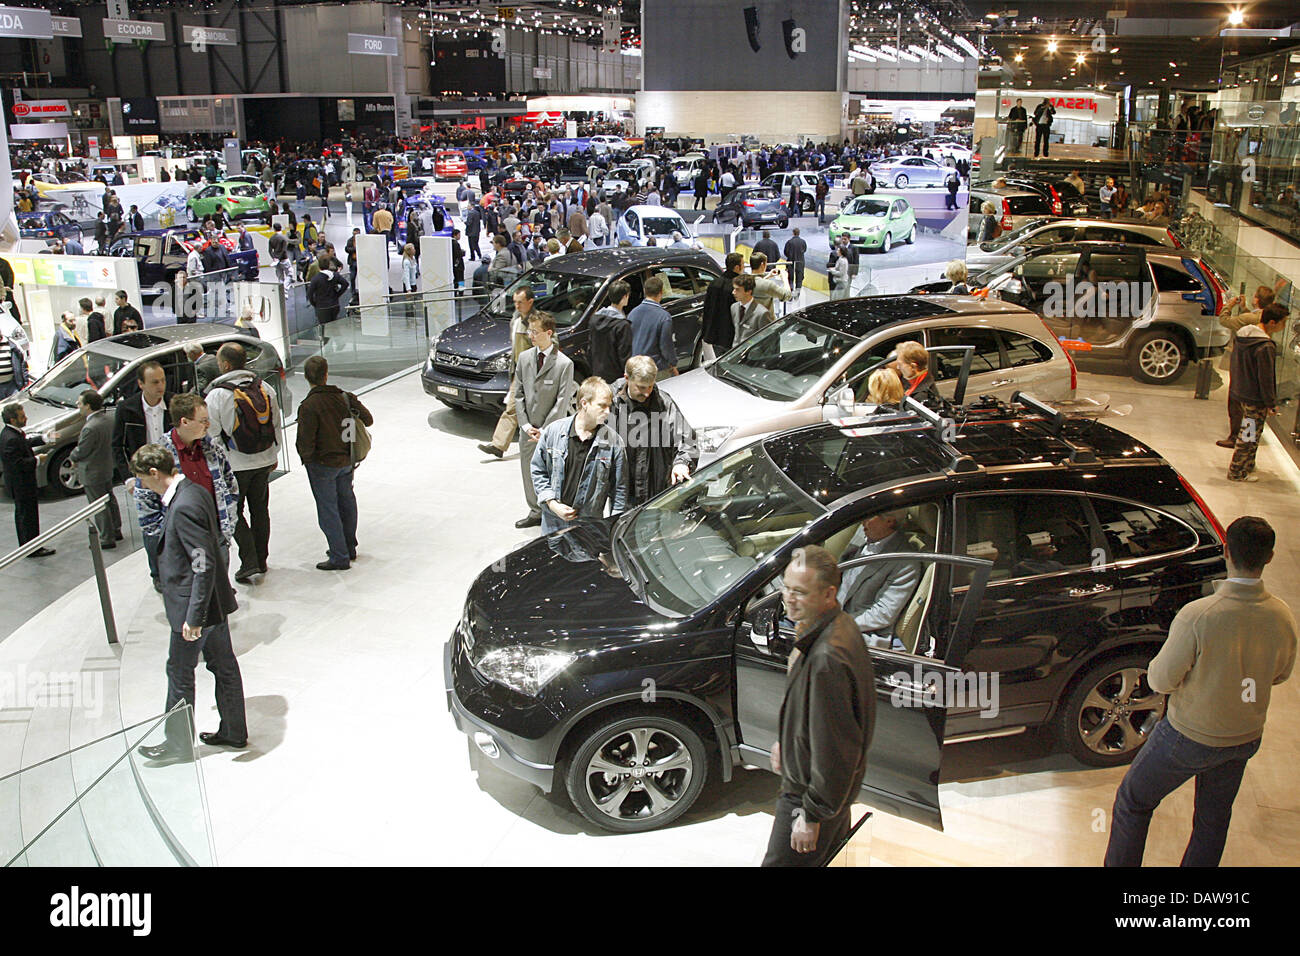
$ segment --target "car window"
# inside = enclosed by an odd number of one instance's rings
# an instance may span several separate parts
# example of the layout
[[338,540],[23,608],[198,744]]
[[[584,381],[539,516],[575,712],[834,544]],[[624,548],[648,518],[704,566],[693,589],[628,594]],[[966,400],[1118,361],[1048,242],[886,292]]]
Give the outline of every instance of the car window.
[[1091,501],[1103,534],[1111,561],[1154,556],[1182,550],[1197,545],[1197,536],[1194,531],[1173,517],[1135,503],[1106,498],[1092,497]]
[[138,237],[136,240],[134,254],[137,258],[152,259],[158,254],[161,246],[161,237]]
[[639,220],[637,214],[629,211],[630,212],[625,213],[624,217],[628,230],[633,233],[639,233]]
[[790,401],[802,396],[856,344],[854,337],[804,319],[796,313],[788,319],[768,325],[719,359],[710,370],[716,377],[749,393],[773,401]]
[[1052,213],[1051,204],[1044,196],[1035,195],[1014,195],[1003,197],[1012,215],[1031,215],[1038,216]]
[[1023,244],[1030,247],[1048,245],[1059,242],[1072,241],[1075,237],[1075,227],[1056,227],[1046,229],[1034,235],[1025,237]]
[[872,344],[852,362],[845,375],[845,381],[854,387],[858,402],[867,402],[870,375],[863,377],[865,373],[882,363],[897,347],[902,341],[921,341],[921,332],[898,334],[884,338]]
[[1161,292],[1191,292],[1198,293],[1203,290],[1198,279],[1188,273],[1172,267],[1153,262],[1150,264],[1153,272],[1157,290]]
[[81,392],[89,388],[100,389],[127,364],[127,360],[109,356],[92,350],[78,349],[56,365],[32,385],[30,391],[34,397],[66,407],[74,407]]
[[197,194],[197,198],[201,198],[205,199],[217,197],[222,195],[223,191],[222,187],[213,185],[202,190]]
[[[959,499],[958,520],[958,553],[993,561],[990,582],[1027,577],[1089,567],[1093,561],[1090,525],[1080,496],[1063,494],[1005,494],[969,496]],[[966,584],[969,572],[958,571],[956,584]]]
[[853,199],[843,210],[843,214],[855,216],[872,216],[877,217],[884,216],[888,213],[889,203],[884,200],[866,196]]
[[1051,348],[1045,344],[1027,336],[1002,331],[1000,333],[1005,349],[1005,368],[1017,368],[1051,360],[1053,356]]
[[683,267],[677,266],[663,266],[649,270],[647,274],[658,274],[665,282],[663,301],[691,296],[695,294],[695,289],[691,277]]
[[[932,328],[927,331],[930,346],[971,346],[975,347],[970,368],[971,374],[995,371],[1000,367],[1001,359],[997,334],[993,329],[959,328]],[[957,377],[962,364],[962,353],[950,352],[931,353],[932,370],[936,379],[943,380]]]
[[687,273],[691,278],[694,285],[694,290],[696,294],[705,292],[710,284],[717,278],[717,275],[701,268],[697,267],[684,267]]

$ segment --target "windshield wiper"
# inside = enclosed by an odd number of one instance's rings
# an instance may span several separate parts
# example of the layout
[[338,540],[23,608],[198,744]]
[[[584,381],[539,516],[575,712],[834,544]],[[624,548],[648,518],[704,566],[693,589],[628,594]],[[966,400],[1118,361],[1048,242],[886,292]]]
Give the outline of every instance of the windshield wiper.
[[644,602],[646,595],[646,586],[648,582],[648,572],[643,571],[638,565],[632,555],[631,550],[623,541],[621,535],[616,535],[612,538],[614,559],[623,577],[637,594],[638,598]]
[[29,397],[33,400],[57,408],[69,408],[73,406],[34,394],[29,392]]
[[722,368],[715,364],[710,370],[717,369],[714,374],[720,379],[736,386],[756,397],[762,397],[758,391],[757,387],[733,375],[729,374]]

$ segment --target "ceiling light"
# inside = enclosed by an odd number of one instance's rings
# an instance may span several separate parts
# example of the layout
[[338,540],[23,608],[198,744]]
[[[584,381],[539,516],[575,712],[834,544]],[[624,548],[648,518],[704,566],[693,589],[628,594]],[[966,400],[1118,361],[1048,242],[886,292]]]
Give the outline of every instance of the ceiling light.
[[1235,9],[1228,14],[1228,23],[1233,26],[1240,26],[1244,21],[1244,12],[1240,9]]
[[1075,59],[1077,64],[1084,64],[1086,61],[1086,57],[1084,53],[1078,53]]
[[1024,58],[1022,53],[1017,53],[1014,58],[1014,61],[1018,63],[1023,61]]
[[1049,39],[1047,46],[1047,51],[1049,54],[1057,52],[1057,41],[1054,39]]

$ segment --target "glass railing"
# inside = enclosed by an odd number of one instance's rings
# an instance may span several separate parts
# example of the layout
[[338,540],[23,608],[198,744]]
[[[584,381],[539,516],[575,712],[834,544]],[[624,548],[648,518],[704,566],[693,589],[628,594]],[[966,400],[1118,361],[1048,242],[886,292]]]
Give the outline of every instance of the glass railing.
[[[172,710],[0,778],[0,857],[7,866],[213,866],[216,862],[202,773],[194,751],[192,712],[183,702]],[[146,758],[138,749],[164,743],[169,723],[177,755],[164,760]]]

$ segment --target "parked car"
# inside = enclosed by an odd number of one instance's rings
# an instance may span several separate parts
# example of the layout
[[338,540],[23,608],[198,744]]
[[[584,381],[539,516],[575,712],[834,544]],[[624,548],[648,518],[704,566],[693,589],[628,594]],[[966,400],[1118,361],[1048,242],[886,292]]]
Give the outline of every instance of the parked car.
[[197,222],[221,208],[228,219],[251,217],[264,217],[269,211],[269,203],[260,186],[246,182],[232,181],[228,179],[203,187],[186,205],[188,218],[192,222]]
[[80,243],[83,239],[83,230],[79,223],[61,211],[17,212],[20,238],[45,239],[49,240],[60,239],[74,239]]
[[1009,185],[1001,188],[972,187],[969,193],[968,244],[976,241],[983,215],[981,210],[985,201],[992,204],[1004,233],[1016,230],[1034,220],[1059,217],[1059,213],[1053,211],[1051,200],[1038,192]]
[[611,168],[605,175],[597,191],[597,196],[600,201],[607,201],[628,192],[635,193],[641,187],[649,183],[649,178],[643,167],[636,167],[629,165],[624,165]]
[[[943,745],[1051,727],[1058,746],[1087,765],[1116,766],[1132,760],[1162,716],[1165,699],[1147,684],[1147,670],[1179,608],[1208,594],[1224,572],[1222,528],[1191,487],[1155,450],[1106,424],[993,404],[966,407],[956,429],[923,409],[784,432],[732,453],[631,512],[532,540],[495,562],[470,587],[461,617],[444,649],[444,675],[451,718],[491,764],[546,791],[562,789],[586,820],[609,831],[632,832],[661,828],[687,812],[712,777],[730,782],[739,766],[769,767],[795,633],[780,604],[779,578],[797,547],[822,544],[848,568],[905,560],[917,566],[912,596],[869,648],[875,673],[876,719],[861,800],[877,809],[942,829],[939,783]],[[867,518],[893,515],[905,545],[896,552],[841,560]],[[967,689],[996,681],[996,708]]]
[[590,137],[590,144],[598,154],[629,151],[633,148],[623,137],[611,135],[597,135]]
[[574,361],[579,379],[588,375],[587,338],[592,314],[608,304],[608,286],[620,278],[631,286],[629,309],[643,300],[642,281],[654,273],[663,276],[668,284],[661,304],[672,314],[680,370],[698,361],[700,314],[707,285],[721,274],[720,266],[705,252],[657,247],[653,248],[609,248],[565,255],[533,267],[492,298],[489,304],[472,317],[449,327],[433,340],[422,375],[424,391],[450,406],[499,414],[503,408],[511,374],[509,322],[513,313],[513,292],[524,285],[533,289],[537,308],[555,316],[559,347]]
[[[1140,382],[1162,385],[1173,384],[1191,362],[1221,354],[1229,340],[1229,332],[1217,321],[1226,297],[1226,283],[1207,262],[1182,250],[1126,244],[1076,242],[1032,249],[1020,257],[977,274],[968,281],[970,288],[1039,313],[1066,349],[1093,359],[1125,362],[1131,375]],[[944,292],[951,286],[946,280],[915,287],[912,292]]]
[[919,156],[899,156],[870,164],[870,171],[876,179],[896,188],[923,186],[945,186],[951,178],[960,177],[955,169],[934,160]]
[[788,197],[790,193],[792,181],[798,179],[801,191],[800,202],[800,212],[807,213],[814,211],[816,202],[815,193],[820,177],[818,173],[809,171],[790,171],[770,174],[762,180],[762,185],[775,189],[783,196]]
[[708,159],[703,154],[688,154],[672,161],[671,172],[679,189],[693,189],[695,181]]
[[1137,245],[1160,246],[1178,249],[1184,246],[1169,227],[1143,223],[1104,219],[1067,218],[1054,220],[1036,219],[1013,231],[967,249],[966,261],[969,270],[976,271],[992,267],[1023,255],[1032,249],[1064,242],[1091,241],[1129,243]]
[[932,371],[941,395],[952,396],[962,361],[958,347],[974,347],[966,392],[971,397],[990,395],[1007,400],[1016,391],[1028,390],[1049,402],[1073,399],[1077,380],[1072,362],[1038,314],[1003,302],[986,302],[958,296],[875,296],[819,303],[794,312],[766,326],[706,366],[663,381],[659,387],[674,400],[695,431],[705,463],[775,432],[857,413],[867,414],[867,375],[885,362],[901,342],[912,340],[931,348]]
[[[1040,176],[1016,172],[1012,172],[999,177],[1010,187],[1037,193],[1049,202],[1051,216],[1094,217],[1100,213],[1100,201],[1090,201],[1070,184],[1056,177]],[[976,181],[973,185],[987,189],[993,188],[997,180],[985,178]]]
[[672,234],[678,231],[694,249],[699,245],[691,228],[676,210],[664,206],[636,205],[628,208],[618,220],[615,230],[615,239],[619,242],[626,240],[635,246],[646,246],[653,237],[657,246],[664,246],[673,241]]
[[434,174],[436,179],[441,180],[451,179],[456,180],[462,179],[468,175],[468,168],[464,154],[457,150],[438,150],[434,158]]
[[[142,296],[152,296],[170,293],[177,272],[184,272],[189,251],[197,244],[204,241],[201,231],[192,227],[175,227],[168,229],[146,230],[120,237],[111,244],[108,255],[135,258]],[[240,278],[255,282],[259,273],[259,263],[257,250],[239,251],[232,240],[223,235],[219,240],[225,249],[232,265],[240,268]]]
[[729,191],[719,202],[712,213],[712,221],[716,223],[734,223],[746,229],[765,224],[771,224],[782,230],[788,226],[789,214],[784,198],[772,187],[751,184],[737,187]]
[[915,242],[917,226],[915,214],[909,201],[903,197],[863,195],[848,201],[830,225],[828,232],[829,241],[834,245],[842,235],[848,235],[850,244],[864,251],[874,250],[886,253],[897,243],[902,242],[910,244]]
[[138,370],[143,363],[157,360],[163,367],[169,392],[194,391],[197,380],[193,366],[183,348],[196,341],[211,355],[226,342],[239,342],[247,352],[247,367],[275,389],[283,411],[293,408],[283,365],[275,348],[230,326],[200,323],[154,327],[103,339],[72,352],[15,397],[27,411],[25,432],[36,453],[50,456],[37,470],[38,485],[52,484],[69,496],[83,489],[70,455],[77,442],[84,419],[76,409],[77,396],[89,386],[99,391],[109,409],[138,390]]

